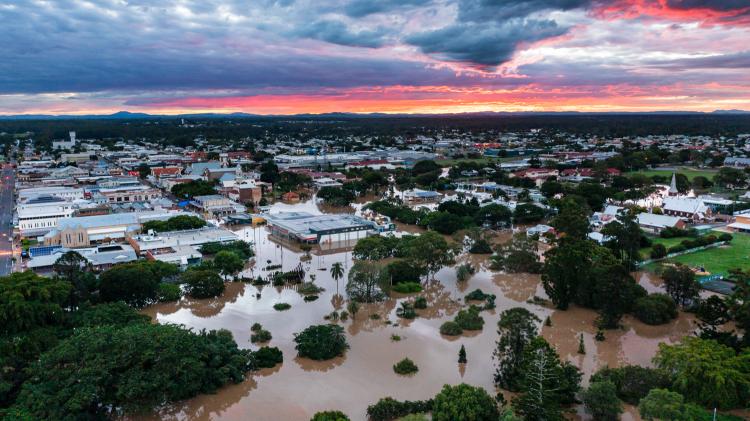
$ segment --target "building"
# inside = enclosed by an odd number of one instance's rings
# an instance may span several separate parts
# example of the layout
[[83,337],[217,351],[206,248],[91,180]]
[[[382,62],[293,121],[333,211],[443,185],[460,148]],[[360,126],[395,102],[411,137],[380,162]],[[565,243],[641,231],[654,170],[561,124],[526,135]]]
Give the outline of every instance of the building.
[[17,204],[18,226],[22,237],[37,236],[45,234],[57,226],[58,221],[63,218],[67,218],[72,216],[74,211],[74,205],[70,202],[58,197],[47,195],[43,195],[30,198],[24,202]]
[[727,166],[739,168],[743,168],[750,167],[750,158],[738,157],[726,157],[723,164],[725,166]]
[[175,216],[193,214],[182,212],[131,212],[129,213],[122,213],[92,216],[64,218],[59,221],[56,227],[44,236],[43,245],[48,246],[59,245],[66,248],[88,247],[99,242],[110,242],[114,240],[123,240],[127,237],[135,235],[140,232],[144,222],[155,220],[166,220]]
[[69,201],[81,200],[84,199],[84,189],[80,188],[67,187],[63,186],[52,186],[48,187],[37,187],[18,189],[18,200],[22,202],[26,201],[34,197],[43,196],[54,196]]
[[191,206],[208,217],[218,217],[225,216],[245,211],[244,206],[240,205],[221,195],[204,195],[202,196],[195,196],[190,203]]
[[61,150],[72,149],[77,145],[76,132],[71,130],[69,133],[69,141],[62,140],[52,141],[52,150]]
[[712,218],[712,210],[701,200],[696,198],[682,197],[668,197],[664,199],[662,209],[664,214],[671,216],[675,216],[686,220],[695,222],[700,221],[707,220]]
[[654,234],[658,234],[663,230],[667,228],[673,228],[684,229],[686,225],[682,219],[678,217],[666,215],[661,215],[649,213],[641,213],[637,215],[637,221],[641,229]]
[[157,189],[139,184],[138,185],[107,188],[103,188],[99,189],[98,193],[105,198],[110,204],[148,201],[162,197],[161,191]]
[[328,244],[340,242],[356,241],[367,236],[369,231],[376,229],[375,223],[354,215],[346,214],[329,214],[317,215],[301,212],[283,212],[274,214],[266,214],[262,215],[267,222],[273,236],[280,238],[308,244]]
[[61,154],[60,161],[68,163],[82,163],[87,162],[91,160],[91,154],[87,152],[83,152],[79,153],[69,153]]
[[[95,270],[105,270],[117,264],[132,262],[138,258],[135,252],[131,246],[124,244],[108,244],[95,247],[74,250],[87,260]],[[41,274],[51,274],[53,270],[53,266],[62,255],[71,250],[64,248],[57,248],[49,254],[40,255],[30,258],[25,264],[26,268]]]
[[411,189],[403,192],[403,196],[404,200],[411,204],[424,203],[433,203],[439,201],[443,197],[440,193],[433,191],[429,191],[418,189]]
[[238,193],[238,199],[240,203],[250,203],[257,204],[261,200],[262,196],[262,188],[258,185],[252,180],[245,180],[235,184],[235,188]]
[[235,233],[221,228],[213,227],[204,227],[199,229],[167,232],[155,234],[142,234],[127,238],[128,242],[138,254],[148,259],[178,264],[183,268],[192,264],[199,263],[202,258],[200,249],[203,245],[213,243],[227,243],[241,240]]
[[727,225],[727,227],[734,232],[743,233],[750,233],[750,214],[745,214],[741,215],[737,215],[735,221],[732,223]]

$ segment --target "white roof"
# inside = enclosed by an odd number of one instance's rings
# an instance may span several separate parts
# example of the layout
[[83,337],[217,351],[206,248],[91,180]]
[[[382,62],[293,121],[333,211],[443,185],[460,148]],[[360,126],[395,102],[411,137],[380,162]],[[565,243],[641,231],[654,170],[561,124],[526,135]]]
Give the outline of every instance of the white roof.
[[695,198],[686,198],[668,197],[664,199],[663,208],[666,210],[691,213],[703,213],[709,209],[702,200]]
[[644,226],[664,228],[667,227],[674,227],[680,220],[680,218],[666,215],[661,215],[649,213],[639,213],[637,217],[638,224]]

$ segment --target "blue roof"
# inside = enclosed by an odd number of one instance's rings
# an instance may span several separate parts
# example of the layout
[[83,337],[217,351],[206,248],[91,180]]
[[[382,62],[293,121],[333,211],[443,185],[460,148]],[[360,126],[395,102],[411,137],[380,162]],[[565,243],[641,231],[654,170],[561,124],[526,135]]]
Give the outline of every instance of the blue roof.
[[207,162],[196,163],[190,164],[192,165],[185,170],[186,174],[201,175],[207,169],[217,169],[221,168],[221,163],[217,161]]

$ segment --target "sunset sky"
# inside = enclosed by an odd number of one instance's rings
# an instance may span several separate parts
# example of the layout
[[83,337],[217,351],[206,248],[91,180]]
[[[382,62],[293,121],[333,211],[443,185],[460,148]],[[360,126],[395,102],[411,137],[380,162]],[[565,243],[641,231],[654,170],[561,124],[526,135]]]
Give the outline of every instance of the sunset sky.
[[240,112],[272,114],[343,112],[430,113],[488,111],[620,111],[750,109],[750,0],[200,0],[0,0],[0,114],[76,114],[109,113],[121,110],[154,113]]

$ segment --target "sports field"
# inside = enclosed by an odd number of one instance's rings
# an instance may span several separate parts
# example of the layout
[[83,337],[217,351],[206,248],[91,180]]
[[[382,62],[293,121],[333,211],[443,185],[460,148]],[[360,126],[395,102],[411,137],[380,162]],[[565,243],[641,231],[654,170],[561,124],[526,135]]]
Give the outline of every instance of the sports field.
[[696,176],[703,176],[711,180],[718,170],[714,169],[699,169],[691,167],[675,167],[675,169],[656,169],[642,170],[635,172],[631,172],[626,174],[634,174],[636,173],[643,174],[649,177],[660,175],[669,178],[675,172],[685,175],[691,182]]
[[[703,267],[712,274],[718,274],[727,275],[730,269],[739,268],[745,270],[750,269],[750,234],[734,233],[731,245],[712,248],[679,256],[674,258],[669,259],[667,261],[681,263],[693,267]],[[658,263],[646,265],[646,269],[654,270]]]

